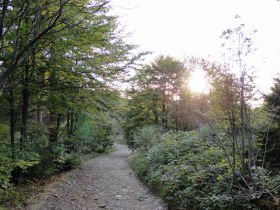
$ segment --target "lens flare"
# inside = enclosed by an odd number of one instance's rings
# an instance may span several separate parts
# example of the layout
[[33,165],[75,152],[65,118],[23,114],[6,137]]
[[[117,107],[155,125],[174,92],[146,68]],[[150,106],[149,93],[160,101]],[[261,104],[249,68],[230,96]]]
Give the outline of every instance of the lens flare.
[[188,82],[188,86],[192,92],[201,93],[208,93],[210,90],[210,85],[207,79],[206,74],[206,73],[202,71],[204,70],[198,69],[192,73],[189,81]]

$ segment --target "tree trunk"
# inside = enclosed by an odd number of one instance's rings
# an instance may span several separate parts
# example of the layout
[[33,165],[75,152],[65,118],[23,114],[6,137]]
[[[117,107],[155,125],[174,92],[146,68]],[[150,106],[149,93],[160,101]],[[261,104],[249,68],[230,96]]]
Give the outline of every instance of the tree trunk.
[[157,110],[156,103],[157,102],[153,101],[153,106],[154,120],[157,125],[159,123],[158,114]]
[[27,137],[27,124],[28,118],[29,100],[30,95],[29,88],[29,80],[28,76],[29,67],[27,66],[25,67],[24,76],[24,81],[22,93],[22,105],[21,114],[22,118],[21,123],[21,130],[20,147],[22,148],[24,142],[26,141]]
[[15,157],[15,131],[16,115],[14,100],[14,96],[12,88],[9,92],[9,99],[10,112],[9,110],[10,118],[10,142],[12,158],[14,159]]
[[9,2],[9,0],[2,0],[1,3],[2,6],[1,7],[0,23],[0,38],[1,44],[3,39],[4,23],[5,17]]
[[59,131],[61,123],[61,114],[57,114],[57,118],[56,129],[56,139],[58,139],[59,135]]
[[244,116],[245,118],[244,111],[245,110],[244,108],[245,104],[244,99],[244,72],[242,72],[241,79],[241,88],[240,103],[241,105],[240,109],[240,113],[241,125],[240,124],[241,130],[241,143],[242,149],[241,159],[242,167],[242,171],[245,172],[245,121]]
[[72,112],[70,115],[70,123],[69,127],[70,125],[69,132],[69,137],[73,137],[72,136],[74,132],[74,115]]

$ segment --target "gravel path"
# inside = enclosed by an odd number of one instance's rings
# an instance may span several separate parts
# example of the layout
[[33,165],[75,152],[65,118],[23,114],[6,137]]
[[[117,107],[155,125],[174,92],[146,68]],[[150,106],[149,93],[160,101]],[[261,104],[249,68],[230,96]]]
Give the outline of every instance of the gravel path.
[[33,207],[29,207],[29,209],[34,209],[44,210],[48,209],[59,210],[96,210],[100,209],[123,210],[165,210],[167,209],[162,201],[151,193],[138,179],[130,167],[128,161],[129,151],[126,146],[122,145],[116,144],[116,151],[110,154],[105,155],[92,159],[83,165],[66,178],[53,186],[51,192],[47,196],[44,202],[42,202]]

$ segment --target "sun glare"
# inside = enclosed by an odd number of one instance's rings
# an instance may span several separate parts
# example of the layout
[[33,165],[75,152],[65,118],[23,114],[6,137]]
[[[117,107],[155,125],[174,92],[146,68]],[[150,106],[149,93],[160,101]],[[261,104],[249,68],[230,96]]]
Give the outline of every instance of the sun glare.
[[191,75],[191,77],[188,83],[188,86],[192,92],[201,93],[208,93],[210,89],[210,85],[206,77],[206,74],[200,69],[196,69]]

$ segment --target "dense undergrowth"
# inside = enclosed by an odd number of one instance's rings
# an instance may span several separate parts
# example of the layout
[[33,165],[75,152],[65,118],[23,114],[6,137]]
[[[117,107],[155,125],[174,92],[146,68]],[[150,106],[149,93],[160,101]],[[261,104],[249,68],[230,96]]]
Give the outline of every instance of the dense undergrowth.
[[[131,165],[138,175],[152,190],[156,192],[167,201],[170,209],[275,209],[279,208],[279,189],[280,175],[258,166],[252,170],[252,180],[243,178],[241,174],[241,163],[236,170],[234,178],[232,176],[232,170],[223,150],[217,145],[213,144],[209,137],[210,133],[207,128],[189,132],[175,131],[163,132],[154,126],[146,126],[135,131],[135,145],[143,145],[134,149],[139,151],[133,155],[130,161]],[[147,137],[151,140],[147,145]],[[159,131],[163,134],[158,135]],[[149,147],[142,147],[146,145]]]
[[15,158],[10,158],[9,151],[7,144],[3,143],[0,154],[0,204],[1,208],[11,208],[14,206],[23,205],[25,198],[31,193],[28,193],[30,188],[38,187],[43,181],[50,178],[55,175],[72,169],[78,166],[83,161],[89,158],[95,157],[99,154],[107,152],[111,149],[113,144],[112,127],[107,115],[102,113],[96,114],[91,114],[87,113],[82,115],[77,124],[77,131],[74,136],[69,137],[64,135],[55,142],[49,142],[43,128],[37,128],[32,130],[34,138],[32,140],[32,144],[28,145],[28,147],[17,151]]

